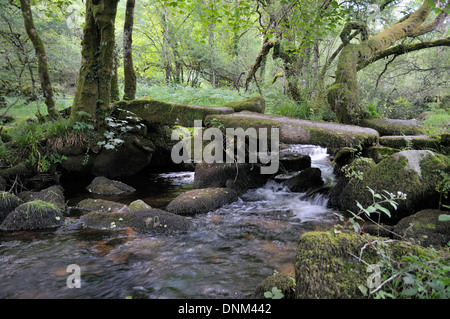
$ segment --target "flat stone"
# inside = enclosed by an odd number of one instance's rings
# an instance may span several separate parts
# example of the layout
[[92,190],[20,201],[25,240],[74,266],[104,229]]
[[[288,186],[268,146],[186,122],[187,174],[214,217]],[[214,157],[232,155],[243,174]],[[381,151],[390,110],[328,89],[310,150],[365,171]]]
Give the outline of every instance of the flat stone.
[[208,115],[219,114],[227,114],[235,112],[231,107],[222,107],[200,106],[177,103],[164,102],[145,97],[137,100],[116,102],[113,106],[113,108],[119,108],[133,113],[145,121],[151,124],[172,125],[179,125],[187,127],[194,127],[194,120],[199,120],[204,121]]
[[425,133],[425,130],[420,122],[416,120],[389,119],[381,119],[365,119],[361,121],[361,126],[368,127],[377,130],[381,136],[392,135],[420,135]]
[[206,125],[210,124],[212,119],[214,119],[226,128],[242,128],[245,130],[248,128],[267,128],[270,139],[270,128],[279,128],[280,139],[280,143],[295,144],[309,144],[316,145],[328,148],[330,153],[336,153],[341,147],[354,147],[359,144],[368,145],[377,144],[379,137],[379,133],[374,129],[350,125],[339,124],[337,123],[302,120],[279,116],[261,114],[249,112],[241,112],[225,115],[214,115],[206,117]]

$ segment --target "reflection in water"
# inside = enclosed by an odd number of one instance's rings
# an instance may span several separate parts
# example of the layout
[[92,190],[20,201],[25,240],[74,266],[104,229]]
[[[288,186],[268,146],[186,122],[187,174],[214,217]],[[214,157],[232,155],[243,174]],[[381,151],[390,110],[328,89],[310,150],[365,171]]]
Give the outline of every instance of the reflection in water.
[[[77,217],[73,217],[73,224],[61,228],[54,232],[26,232],[0,235],[0,298],[123,298],[130,296],[137,298],[223,298],[244,297],[253,291],[257,284],[276,270],[282,273],[294,274],[293,266],[297,239],[301,233],[334,223],[334,213],[326,207],[327,198],[320,194],[305,200],[303,194],[290,192],[277,182],[269,181],[265,186],[246,193],[236,202],[206,214],[193,217],[194,229],[188,233],[157,237],[139,234],[130,229],[119,232],[81,229],[77,226]],[[193,187],[193,172],[178,172],[154,175],[140,186],[140,192],[122,201],[130,201],[139,198],[156,207],[163,207],[180,193]],[[332,178],[327,156],[323,149],[309,147],[313,162],[313,166],[322,168],[324,179]],[[66,270],[69,264],[78,264],[81,268],[81,289],[68,289],[65,280],[70,275]],[[305,152],[307,148],[292,146],[292,152]]]

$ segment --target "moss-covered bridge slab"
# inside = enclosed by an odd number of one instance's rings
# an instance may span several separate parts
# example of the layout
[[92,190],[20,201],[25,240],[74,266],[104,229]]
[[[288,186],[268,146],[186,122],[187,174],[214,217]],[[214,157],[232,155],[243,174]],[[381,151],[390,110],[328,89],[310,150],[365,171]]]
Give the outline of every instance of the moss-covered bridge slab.
[[247,112],[241,112],[237,113],[220,115],[211,115],[206,118],[206,124],[211,126],[212,122],[216,126],[227,128],[242,128],[245,130],[250,127],[257,128],[279,128],[280,138],[280,143],[297,144],[310,144],[317,145],[328,148],[329,153],[333,154],[343,147],[354,147],[359,144],[366,146],[377,144],[379,139],[379,134],[376,130],[357,126],[318,121],[314,121],[295,119],[286,117]]
[[216,107],[200,106],[176,103],[165,102],[145,97],[137,100],[116,102],[113,106],[115,109],[119,109],[129,111],[151,124],[174,125],[179,125],[187,127],[193,127],[195,119],[204,121],[208,115],[221,114],[229,114],[234,112],[233,108],[229,107]]

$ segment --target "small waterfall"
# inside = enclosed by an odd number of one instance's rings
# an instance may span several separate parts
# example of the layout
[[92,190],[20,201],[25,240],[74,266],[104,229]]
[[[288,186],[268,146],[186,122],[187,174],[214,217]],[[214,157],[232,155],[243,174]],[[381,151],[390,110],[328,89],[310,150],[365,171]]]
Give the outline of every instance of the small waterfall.
[[283,152],[291,153],[295,154],[308,155],[311,157],[311,166],[321,169],[322,177],[326,183],[334,182],[334,177],[333,170],[327,149],[319,146],[314,145],[294,144],[289,144],[285,149],[284,147]]

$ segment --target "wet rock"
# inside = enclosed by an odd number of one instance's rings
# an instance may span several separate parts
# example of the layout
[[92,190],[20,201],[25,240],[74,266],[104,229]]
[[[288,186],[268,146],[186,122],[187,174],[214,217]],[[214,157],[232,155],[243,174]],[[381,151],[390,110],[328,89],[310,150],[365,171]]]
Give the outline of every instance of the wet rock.
[[6,192],[2,191],[1,193],[0,191],[0,223],[5,219],[8,214],[12,212],[15,208],[24,203],[22,199],[15,195],[8,192]]
[[194,188],[205,188],[226,187],[230,187],[239,193],[244,192],[249,189],[260,187],[266,183],[270,175],[260,174],[259,168],[255,165],[244,163],[233,164],[223,163],[214,163],[210,164],[206,163],[196,164],[194,179]]
[[167,211],[180,215],[190,216],[192,215],[204,213],[214,210],[222,206],[233,202],[238,199],[238,194],[233,190],[229,188],[206,188],[204,189],[195,189],[181,194],[169,203],[167,207]]
[[277,273],[268,277],[257,286],[253,295],[253,298],[258,299],[265,299],[265,292],[271,292],[274,287],[281,291],[283,297],[279,299],[295,299],[295,283],[293,278],[287,275]]
[[114,213],[92,212],[82,216],[80,219],[84,226],[84,227],[88,228],[114,230],[122,230],[126,228],[131,228],[136,231],[142,233],[168,233],[188,231],[192,226],[192,222],[184,217],[165,211],[157,209],[149,209],[139,211],[119,213]]
[[300,173],[293,177],[288,179],[284,183],[290,191],[295,192],[304,192],[312,188],[322,186],[324,183],[321,176],[321,170],[318,168],[308,168],[301,171]]
[[33,200],[20,205],[6,217],[0,226],[0,230],[9,231],[35,230],[50,229],[55,228],[63,225],[65,220],[63,215],[64,209],[63,211],[59,205],[41,200]]
[[307,168],[311,167],[311,158],[309,155],[305,155],[288,152],[280,152],[279,158],[280,166],[285,169],[283,170],[290,171],[300,171]]
[[132,193],[136,191],[133,187],[129,186],[122,182],[109,179],[105,177],[96,177],[86,188],[89,192],[100,195],[118,195],[126,193]]
[[427,209],[418,212],[399,221],[399,222],[394,228],[394,233],[395,233],[407,239],[413,239],[415,243],[417,243],[424,247],[433,246],[447,246],[447,244],[450,240],[450,221],[439,221],[439,215],[447,213],[442,211],[434,209]]
[[111,201],[100,199],[92,199],[88,198],[90,199],[85,199],[78,203],[76,207],[78,209],[89,212],[95,211],[102,212],[122,212],[127,210],[129,208],[124,204],[123,204]]

